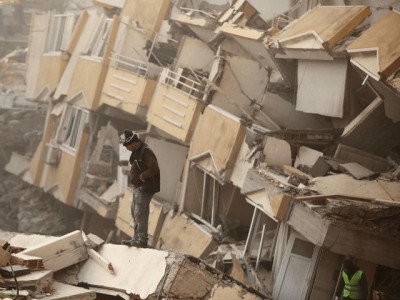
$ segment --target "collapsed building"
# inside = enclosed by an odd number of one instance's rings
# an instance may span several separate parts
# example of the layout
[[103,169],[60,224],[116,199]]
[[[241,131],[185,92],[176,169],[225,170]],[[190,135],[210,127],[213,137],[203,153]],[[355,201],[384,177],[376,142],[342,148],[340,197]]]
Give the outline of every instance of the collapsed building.
[[[27,68],[26,98],[35,103],[46,103],[48,107],[43,136],[27,168],[22,172],[16,167],[7,170],[63,203],[84,211],[81,227],[86,232],[94,228],[93,217],[102,218],[110,225],[108,237],[114,236],[115,241],[133,234],[130,206],[132,191],[124,171],[128,166],[129,153],[118,144],[118,135],[126,128],[133,130],[155,151],[161,168],[161,190],[151,201],[149,228],[150,244],[159,251],[148,250],[156,256],[169,251],[194,257],[227,274],[262,297],[277,299],[333,299],[339,279],[343,256],[353,256],[368,278],[370,299],[395,299],[399,296],[400,204],[400,143],[399,36],[400,14],[391,1],[381,1],[379,8],[367,0],[349,4],[345,1],[305,1],[276,4],[259,1],[116,1],[96,0],[96,6],[79,12],[39,14],[32,19]],[[18,166],[22,158],[13,154],[11,165]],[[113,286],[100,284],[105,291],[117,288]],[[129,251],[123,246],[116,246],[115,251]],[[218,299],[229,297],[222,291]],[[63,278],[69,284],[80,284]],[[115,247],[105,243],[104,249]]]

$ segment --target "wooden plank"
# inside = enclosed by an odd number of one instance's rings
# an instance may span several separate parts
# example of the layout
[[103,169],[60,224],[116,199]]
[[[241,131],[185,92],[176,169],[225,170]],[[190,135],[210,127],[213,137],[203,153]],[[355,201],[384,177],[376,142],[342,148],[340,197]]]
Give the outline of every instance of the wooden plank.
[[39,245],[35,247],[29,248],[21,252],[23,254],[41,257],[43,261],[45,267],[53,271],[57,271],[66,267],[87,259],[88,255],[86,247],[84,243],[82,235],[80,231],[74,231],[55,240],[50,242]]

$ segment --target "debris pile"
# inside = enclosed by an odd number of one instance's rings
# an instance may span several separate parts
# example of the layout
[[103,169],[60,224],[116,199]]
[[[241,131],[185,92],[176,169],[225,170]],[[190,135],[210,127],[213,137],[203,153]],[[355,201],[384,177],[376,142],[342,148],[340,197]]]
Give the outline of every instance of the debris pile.
[[[19,299],[94,299],[102,295],[119,296],[125,299],[133,297],[140,299],[153,299],[167,297],[177,299],[245,299],[249,300],[266,299],[255,291],[246,287],[241,283],[230,277],[206,265],[197,258],[160,250],[133,248],[121,245],[105,244],[103,240],[92,234],[87,235],[79,231],[75,231],[60,237],[16,234],[8,240],[1,241],[0,256],[0,297],[12,297],[18,294]],[[77,287],[84,284],[85,288]]]

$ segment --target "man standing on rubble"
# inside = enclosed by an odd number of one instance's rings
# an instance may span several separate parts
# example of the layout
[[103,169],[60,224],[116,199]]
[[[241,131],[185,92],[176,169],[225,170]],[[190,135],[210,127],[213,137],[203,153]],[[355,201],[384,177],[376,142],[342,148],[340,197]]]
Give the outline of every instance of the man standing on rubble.
[[[342,277],[337,290],[336,299],[351,300],[363,300],[367,299],[368,290],[368,286],[366,277],[362,270],[358,266],[353,263],[353,258],[346,256],[343,263],[343,270],[341,276]],[[341,293],[342,298],[339,297]]]
[[134,225],[134,235],[132,239],[128,240],[124,240],[120,243],[124,245],[145,248],[147,247],[148,240],[148,236],[147,232],[148,228],[149,210],[149,206],[153,195],[160,191],[160,172],[157,159],[154,153],[138,136],[138,135],[129,130],[124,130],[124,133],[119,137],[126,149],[132,152],[129,161],[131,165],[130,176],[130,182],[133,186],[133,196],[131,209]]

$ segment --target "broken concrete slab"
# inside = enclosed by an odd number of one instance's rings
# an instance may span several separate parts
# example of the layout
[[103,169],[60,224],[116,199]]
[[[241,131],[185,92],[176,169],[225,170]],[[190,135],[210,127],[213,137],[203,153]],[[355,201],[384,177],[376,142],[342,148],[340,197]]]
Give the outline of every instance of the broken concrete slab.
[[21,253],[16,253],[12,255],[11,260],[12,264],[16,264],[25,266],[32,270],[43,270],[44,266],[42,258],[40,257],[28,255]]
[[[39,293],[51,290],[51,287],[53,279],[53,271],[49,270],[43,270],[41,271],[37,271],[24,275],[18,276],[18,284],[19,288],[31,288],[33,287],[35,291]],[[15,278],[4,278],[5,283],[6,287],[11,288],[16,288]]]
[[94,0],[94,3],[97,5],[107,8],[123,8],[124,5],[126,0]]
[[[327,52],[332,49],[344,38],[369,16],[371,12],[370,8],[365,6],[317,6],[310,10],[297,20],[291,23],[282,30],[273,36],[273,43],[276,48],[284,50],[285,55],[279,57],[296,58],[305,58],[304,53],[310,58],[327,59],[331,59],[331,57]],[[304,51],[305,49],[314,51]],[[322,24],[330,24],[327,26]]]
[[255,295],[245,291],[239,286],[238,285],[232,286],[224,286],[216,285],[212,287],[211,293],[210,300],[226,299],[249,300],[256,300],[261,299],[260,296]]
[[4,170],[18,177],[22,175],[26,170],[28,170],[30,162],[26,157],[18,153],[14,152],[12,152],[12,154],[11,158],[9,162],[5,167]]
[[77,230],[58,238],[53,241],[38,245],[34,247],[29,248],[21,252],[23,254],[41,257],[46,268],[55,272],[66,267],[87,259],[88,257],[87,249],[82,236],[81,232]]
[[265,156],[264,162],[269,166],[273,166],[292,165],[292,156],[290,144],[288,142],[272,137],[267,137],[263,152]]
[[[252,205],[256,207],[275,220],[275,214],[277,210],[274,212],[272,208],[271,199],[274,195],[278,195],[282,193],[282,188],[284,185],[281,187],[279,182],[277,182],[272,178],[261,174],[252,168],[248,173],[246,179],[244,186],[241,190],[241,193],[246,196],[246,200]],[[274,206],[277,207],[277,205]]]
[[341,161],[348,162],[354,162],[359,164],[375,172],[384,172],[388,170],[389,164],[387,160],[383,158],[356,148],[348,146],[341,144],[339,144],[333,157]]
[[[191,161],[201,166],[210,173],[219,177],[223,181],[229,180],[231,172],[244,139],[246,132],[246,128],[239,118],[213,105],[208,105],[199,121],[191,143],[188,156]],[[223,135],[219,134],[224,131]]]
[[28,248],[34,247],[38,245],[48,243],[56,240],[57,238],[58,237],[44,235],[34,234],[16,234],[16,235],[12,237],[9,241],[10,245],[14,248],[18,249],[22,249],[24,250]]
[[120,192],[119,187],[119,182],[115,181],[99,196],[95,193],[88,189],[81,189],[79,193],[79,199],[94,210],[101,216],[105,218],[111,219],[115,219],[117,212],[118,204],[118,200]]
[[[348,63],[346,59],[338,59],[331,61],[305,60],[298,60],[298,78],[302,78],[297,87],[296,110],[325,116],[342,118],[344,109],[347,68]],[[320,97],[324,94],[323,98]]]
[[57,281],[53,281],[52,284],[52,290],[51,295],[47,295],[44,299],[49,300],[66,300],[71,299],[88,300],[92,300],[96,299],[97,296],[95,292],[88,289],[83,288],[70,285],[62,283]]
[[231,179],[232,183],[239,188],[243,188],[247,173],[254,165],[256,157],[254,154],[257,152],[257,146],[253,145],[250,149],[248,144],[245,139],[242,144],[232,172]]
[[112,264],[116,274],[112,274],[91,258],[84,262],[81,267],[78,274],[71,275],[64,272],[59,280],[68,283],[73,284],[84,283],[90,286],[100,287],[116,291],[121,291],[129,295],[138,295],[141,299],[145,299],[150,295],[156,293],[159,285],[166,271],[167,264],[166,259],[169,252],[150,249],[146,249],[109,244],[105,244],[97,251],[101,256]]
[[[354,255],[359,258],[392,268],[399,268],[400,262],[398,259],[398,252],[400,248],[400,243],[399,239],[390,238],[386,235],[376,232],[373,233],[364,226],[352,226],[347,222],[338,222],[335,220],[329,220],[316,211],[312,210],[305,206],[297,203],[292,209],[290,217],[288,221],[289,225],[315,245],[329,248],[332,252],[344,255]],[[369,248],[369,252],[364,250]]]
[[0,268],[0,274],[5,278],[13,278],[14,276],[18,277],[19,276],[25,275],[30,273],[31,271],[30,269],[24,266],[18,265],[12,265],[14,266],[9,265]]
[[340,139],[340,143],[380,156],[385,157],[393,148],[397,146],[400,138],[400,122],[395,123],[386,116],[383,99],[378,98],[373,101],[355,118],[346,126]]
[[159,245],[159,249],[166,249],[177,252],[192,255],[196,257],[204,258],[213,251],[217,244],[210,232],[206,231],[203,227],[184,215],[176,215],[174,216],[168,215],[164,223],[164,225],[160,234]]
[[386,200],[394,201],[377,181],[362,180],[358,180],[354,179],[349,175],[343,174],[338,174],[322,177],[317,177],[310,181],[310,188],[318,192],[323,195],[335,194],[339,194],[353,196]]
[[288,129],[271,131],[264,133],[268,136],[270,136],[287,141],[291,145],[312,147],[320,148],[328,146],[338,138],[341,134],[343,130],[335,128],[326,128],[320,129],[321,125],[315,128],[311,129]]
[[299,149],[298,154],[297,154],[294,166],[297,167],[300,165],[302,165],[306,166],[310,168],[315,164],[319,157],[323,156],[322,152],[306,147],[302,146]]
[[397,202],[400,202],[400,183],[399,181],[395,181],[389,182],[385,180],[380,180],[378,179],[377,181],[379,184],[391,198],[392,199]]
[[344,168],[347,172],[351,174],[354,178],[359,179],[367,178],[372,176],[376,173],[368,169],[357,163],[352,162],[350,163],[344,163],[339,165]]
[[317,177],[324,176],[332,169],[332,167],[323,157],[319,157],[315,164],[311,167],[310,172],[310,173],[313,177]]

